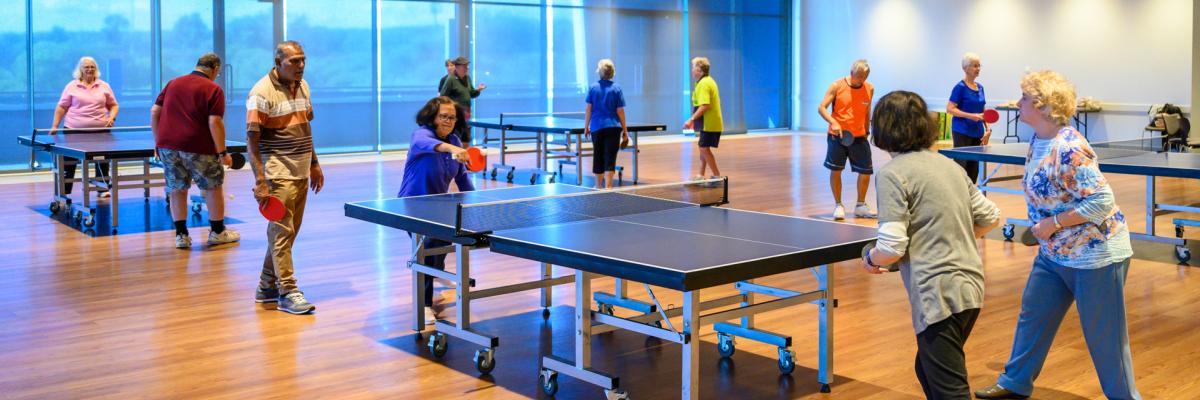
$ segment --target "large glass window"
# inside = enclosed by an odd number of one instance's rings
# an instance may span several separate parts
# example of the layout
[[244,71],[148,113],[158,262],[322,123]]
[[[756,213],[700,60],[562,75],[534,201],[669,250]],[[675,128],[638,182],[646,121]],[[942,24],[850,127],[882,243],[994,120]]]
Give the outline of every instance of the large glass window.
[[471,74],[474,85],[487,84],[485,91],[475,100],[473,117],[497,117],[500,113],[517,112],[547,112],[545,31],[543,19],[543,8],[535,2],[529,6],[509,3],[476,2],[474,6],[473,56],[471,60]]
[[28,59],[26,35],[27,31],[25,1],[7,5],[4,13],[9,16],[8,22],[0,25],[0,127],[4,127],[7,134],[0,138],[6,145],[0,145],[0,170],[9,170],[27,168],[28,164],[29,148],[15,145],[15,136],[28,135],[31,129],[29,120],[28,91]]
[[411,133],[416,127],[414,121],[416,112],[431,98],[437,95],[440,80],[447,75],[444,60],[459,57],[458,44],[460,35],[459,30],[466,23],[457,19],[458,6],[454,3],[444,2],[389,1],[382,3],[381,18],[381,122],[381,146],[385,151],[407,148]]
[[194,70],[197,59],[203,54],[213,51],[213,16],[212,3],[183,0],[162,0],[161,10],[162,22],[162,65],[163,83]]
[[780,2],[735,2],[724,0],[690,0],[689,7],[690,55],[708,57],[712,65],[711,73],[719,87],[725,132],[743,132],[749,129],[762,129],[788,126],[788,62],[787,19],[786,6]]
[[115,126],[144,126],[149,124],[149,109],[158,88],[153,78],[151,51],[150,2],[134,0],[97,2],[33,2],[32,12],[33,66],[34,73],[32,77],[35,100],[35,125],[40,128],[49,128],[53,119],[53,113],[64,87],[73,80],[72,74],[81,56],[91,56],[96,60],[103,80],[111,86],[120,108]]
[[251,88],[273,68],[273,8],[271,3],[254,0],[225,0],[224,18],[225,52],[225,64],[222,71],[224,82],[230,82],[233,88],[226,87],[227,102],[225,120],[227,137],[237,140],[245,140],[246,114],[245,103]]
[[[8,22],[0,28],[0,123],[15,134],[26,134],[32,127],[49,128],[56,104],[80,57],[93,56],[121,105],[117,126],[148,125],[148,110],[163,83],[191,71],[199,55],[214,50],[214,34],[223,34],[224,67],[219,82],[227,90],[226,124],[231,138],[244,137],[245,100],[251,87],[272,69],[275,38],[284,37],[303,43],[309,60],[305,78],[312,89],[315,112],[314,128],[317,151],[326,153],[406,149],[418,108],[436,94],[446,58],[469,56],[473,82],[488,87],[474,102],[474,117],[495,117],[504,112],[582,112],[588,87],[598,79],[595,70],[599,59],[613,59],[627,101],[626,114],[631,121],[665,123],[676,134],[690,107],[687,56],[709,56],[721,93],[726,132],[789,126],[788,2],[777,0],[747,2],[728,0],[344,0],[224,0],[220,2],[177,0],[116,0],[99,2],[15,1],[3,10]],[[0,170],[22,169],[27,164],[28,148],[0,145]],[[213,21],[215,4],[223,5],[223,21]],[[161,32],[161,49],[153,49],[152,32]],[[156,1],[161,26],[153,27]]]
[[376,150],[378,140],[375,119],[374,65],[372,19],[372,1],[339,1],[334,8],[328,0],[287,0],[287,38],[302,43],[307,57],[304,77],[311,90],[315,118],[313,122],[314,143],[322,152],[347,152]]

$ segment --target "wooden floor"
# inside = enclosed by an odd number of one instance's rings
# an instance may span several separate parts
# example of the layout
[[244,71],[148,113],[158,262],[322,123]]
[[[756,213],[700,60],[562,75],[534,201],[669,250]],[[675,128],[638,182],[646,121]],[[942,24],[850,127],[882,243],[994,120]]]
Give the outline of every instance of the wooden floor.
[[[236,196],[229,210],[244,238],[240,244],[212,249],[198,243],[189,251],[175,250],[170,230],[90,238],[45,214],[50,183],[0,184],[0,361],[0,398],[194,398],[217,399],[278,398],[468,398],[497,399],[538,397],[537,366],[541,353],[571,358],[571,287],[558,288],[550,321],[542,322],[535,292],[510,295],[473,305],[478,328],[501,335],[496,372],[480,378],[472,366],[473,345],[452,338],[447,358],[435,361],[410,327],[410,274],[404,266],[410,244],[404,233],[343,217],[343,202],[394,196],[401,183],[401,161],[338,164],[326,161],[326,191],[311,198],[295,252],[299,285],[319,308],[315,315],[292,316],[251,301],[266,246],[264,228],[250,197],[251,175],[244,171],[231,174],[226,182]],[[732,361],[718,362],[712,330],[703,330],[702,382],[704,398],[768,398],[907,399],[922,397],[912,366],[915,346],[905,294],[899,275],[867,276],[853,263],[838,263],[834,393],[821,395],[816,380],[816,308],[808,306],[763,315],[759,327],[794,335],[798,367],[791,378],[778,375],[773,347],[742,340]],[[1175,264],[1170,246],[1137,243],[1126,290],[1129,327],[1138,386],[1147,399],[1186,399],[1200,391],[1195,375],[1200,352],[1200,269]],[[731,177],[731,207],[800,216],[829,215],[832,203],[822,162],[825,145],[822,137],[786,136],[727,138],[718,153],[723,172]],[[1002,241],[998,231],[980,242],[987,273],[986,304],[966,349],[973,389],[993,383],[1008,356],[1022,289],[1036,248]],[[634,398],[675,398],[679,389],[679,348],[625,332],[595,338],[595,366],[618,376]],[[1034,394],[1043,399],[1086,399],[1102,397],[1073,309],[1063,324]],[[644,182],[677,181],[693,174],[694,144],[678,143],[644,146],[640,172]],[[536,276],[535,264],[482,252],[473,258],[481,288]],[[1109,176],[1133,229],[1142,229],[1144,181],[1141,177]],[[1182,203],[1200,202],[1197,183],[1164,179],[1158,189],[1163,200]],[[559,398],[600,398],[601,390],[564,376]],[[800,289],[816,284],[806,271],[765,278],[770,284]],[[1021,216],[1026,210],[1019,196],[994,195],[1005,216]],[[663,304],[680,304],[678,295],[660,291]],[[1161,231],[1170,234],[1169,216],[1158,217]],[[200,243],[208,228],[192,228],[192,234]],[[888,155],[876,152],[876,165],[886,164]],[[122,220],[143,223],[138,216],[125,214]],[[142,207],[162,207],[159,197]],[[639,286],[630,292],[645,299]],[[873,226],[873,220],[850,221]]]

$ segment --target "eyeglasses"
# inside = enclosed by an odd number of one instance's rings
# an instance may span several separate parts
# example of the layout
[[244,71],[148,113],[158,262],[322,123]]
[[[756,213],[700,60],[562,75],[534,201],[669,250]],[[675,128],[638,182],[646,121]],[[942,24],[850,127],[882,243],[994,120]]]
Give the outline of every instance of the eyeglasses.
[[457,120],[457,118],[455,115],[445,114],[437,114],[437,119],[442,122],[453,122]]

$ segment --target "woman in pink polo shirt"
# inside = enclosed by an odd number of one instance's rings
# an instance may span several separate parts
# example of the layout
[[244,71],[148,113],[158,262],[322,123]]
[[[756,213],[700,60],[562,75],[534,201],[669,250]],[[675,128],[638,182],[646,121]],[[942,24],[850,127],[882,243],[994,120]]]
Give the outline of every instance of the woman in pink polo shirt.
[[[74,79],[68,82],[62,93],[54,114],[50,134],[56,134],[61,122],[65,129],[104,128],[113,126],[119,107],[112,90],[107,83],[99,79],[100,75],[96,62],[92,57],[81,57],[73,74]],[[66,178],[74,178],[76,163],[69,163],[61,167]],[[109,174],[107,162],[98,165],[99,177],[106,178]],[[72,184],[66,183],[63,194],[71,194]],[[108,191],[101,189],[99,197],[108,197]]]

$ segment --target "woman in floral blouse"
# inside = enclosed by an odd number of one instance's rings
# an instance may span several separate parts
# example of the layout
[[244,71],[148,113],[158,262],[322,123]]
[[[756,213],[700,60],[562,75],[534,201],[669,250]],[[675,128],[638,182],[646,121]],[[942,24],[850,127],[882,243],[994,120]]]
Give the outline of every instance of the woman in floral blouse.
[[1111,399],[1141,399],[1135,385],[1127,328],[1123,290],[1132,252],[1125,218],[1115,203],[1113,192],[1098,168],[1096,154],[1084,137],[1069,124],[1075,111],[1076,99],[1073,85],[1055,71],[1029,73],[1021,81],[1020,119],[1036,131],[1027,158],[1023,182],[1029,217],[1040,246],[1024,291],[1011,356],[996,384],[976,392],[977,399],[1023,399],[1032,394],[1034,380],[1040,372],[1062,319],[1073,302],[1077,308],[1085,340],[1105,396]]

